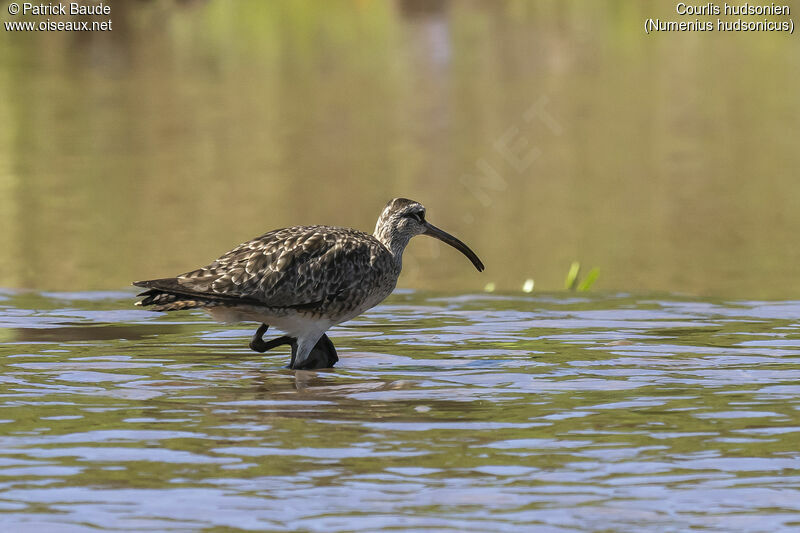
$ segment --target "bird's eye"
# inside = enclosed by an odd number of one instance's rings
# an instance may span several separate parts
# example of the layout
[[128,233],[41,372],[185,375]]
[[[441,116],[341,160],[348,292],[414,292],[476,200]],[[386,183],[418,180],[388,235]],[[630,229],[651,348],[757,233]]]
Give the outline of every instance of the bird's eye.
[[415,220],[420,223],[424,223],[424,213],[422,212],[412,212],[405,215]]

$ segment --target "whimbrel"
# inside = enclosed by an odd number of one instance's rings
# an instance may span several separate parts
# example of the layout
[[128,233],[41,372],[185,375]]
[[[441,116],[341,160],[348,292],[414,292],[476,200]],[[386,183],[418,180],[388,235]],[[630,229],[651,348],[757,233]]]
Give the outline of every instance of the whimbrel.
[[[270,231],[231,250],[207,266],[175,277],[135,282],[133,285],[149,289],[137,295],[145,297],[136,304],[158,311],[168,311],[199,308],[207,310],[215,319],[223,321],[253,321],[261,323],[250,342],[250,348],[262,353],[277,346],[291,344],[292,354],[289,369],[311,369],[332,367],[338,360],[337,352],[325,332],[331,327],[351,319],[378,304],[393,291],[401,271],[403,251],[412,237],[423,234],[434,237],[456,248],[469,258],[479,272],[485,267],[475,253],[464,242],[425,221],[425,208],[419,203],[405,198],[395,198],[384,207],[372,236],[354,229],[326,226],[298,226]],[[288,334],[265,342],[263,336],[271,324]]]

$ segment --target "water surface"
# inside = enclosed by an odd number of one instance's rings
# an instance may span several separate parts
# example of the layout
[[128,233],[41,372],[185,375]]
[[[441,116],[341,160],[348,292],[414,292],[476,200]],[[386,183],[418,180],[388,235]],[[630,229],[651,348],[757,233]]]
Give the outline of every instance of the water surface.
[[214,324],[202,313],[159,314],[132,308],[128,292],[30,293],[5,291],[0,300],[0,518],[4,531],[187,530],[379,531],[417,528],[434,531],[639,531],[647,530],[792,531],[800,526],[800,302],[728,301],[657,295],[447,295],[402,291],[364,316],[331,331],[342,361],[331,371],[288,371],[288,352],[259,355],[246,349],[252,327]]

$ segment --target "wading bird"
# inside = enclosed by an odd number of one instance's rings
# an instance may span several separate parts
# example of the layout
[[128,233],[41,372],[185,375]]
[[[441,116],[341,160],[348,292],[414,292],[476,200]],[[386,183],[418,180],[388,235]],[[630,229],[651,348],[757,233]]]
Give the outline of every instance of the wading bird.
[[[250,342],[250,348],[261,353],[284,344],[292,345],[291,369],[331,368],[338,360],[336,350],[325,332],[331,327],[351,319],[378,304],[393,291],[401,271],[403,251],[411,238],[417,235],[429,235],[449,244],[463,253],[480,272],[485,266],[464,242],[425,221],[425,209],[419,202],[396,197],[384,207],[372,236],[354,229],[326,226],[298,226],[271,231],[238,246],[207,266],[175,277],[134,282],[135,286],[149,289],[137,295],[145,297],[136,304],[158,311],[169,311],[198,308],[206,309],[215,319],[226,322],[253,321],[261,323]],[[288,334],[265,342],[263,336],[271,324]]]

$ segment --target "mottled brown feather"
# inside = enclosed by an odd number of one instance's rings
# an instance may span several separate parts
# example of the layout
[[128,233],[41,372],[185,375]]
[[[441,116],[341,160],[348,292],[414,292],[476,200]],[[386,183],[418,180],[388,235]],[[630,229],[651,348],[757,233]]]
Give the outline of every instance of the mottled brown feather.
[[[160,307],[179,301],[193,302],[194,307],[247,304],[273,308],[293,308],[334,315],[343,314],[364,302],[370,293],[381,287],[393,286],[399,272],[389,251],[374,237],[353,229],[325,226],[299,226],[272,231],[238,246],[205,267],[175,277],[133,283],[151,290],[145,292],[141,305]],[[158,299],[159,292],[177,296],[174,301],[162,301]]]

